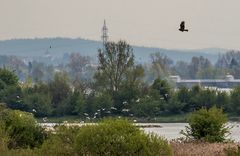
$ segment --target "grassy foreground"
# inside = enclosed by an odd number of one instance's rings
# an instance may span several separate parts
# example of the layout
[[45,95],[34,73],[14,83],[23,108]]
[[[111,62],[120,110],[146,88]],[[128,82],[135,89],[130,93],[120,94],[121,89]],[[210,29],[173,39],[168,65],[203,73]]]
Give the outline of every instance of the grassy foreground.
[[239,156],[240,154],[239,145],[235,143],[205,143],[207,142],[201,143],[194,143],[174,142],[174,141],[170,143],[173,150],[173,155],[176,156]]

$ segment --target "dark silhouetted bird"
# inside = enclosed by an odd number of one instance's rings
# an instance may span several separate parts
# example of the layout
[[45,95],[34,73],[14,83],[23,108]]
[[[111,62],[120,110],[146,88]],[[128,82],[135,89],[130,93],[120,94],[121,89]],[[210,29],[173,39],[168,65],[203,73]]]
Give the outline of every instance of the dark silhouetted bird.
[[185,22],[183,20],[180,25],[180,27],[179,31],[183,32],[186,31],[188,32],[188,29],[185,29]]

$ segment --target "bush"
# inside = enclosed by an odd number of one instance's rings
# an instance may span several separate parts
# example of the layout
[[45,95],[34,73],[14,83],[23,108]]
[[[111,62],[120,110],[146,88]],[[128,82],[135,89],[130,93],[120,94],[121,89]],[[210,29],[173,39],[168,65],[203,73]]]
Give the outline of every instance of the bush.
[[76,144],[75,148],[79,155],[102,155],[109,156],[116,155],[120,156],[131,155],[145,156],[150,155],[148,156],[157,155],[171,155],[172,153],[171,149],[167,142],[167,141],[152,134],[148,135],[146,134],[138,128],[131,124],[125,120],[109,120],[109,119],[102,122],[97,125],[91,125],[85,126],[81,128],[77,137]]
[[132,110],[135,116],[140,117],[154,117],[158,115],[159,115],[160,111],[162,111],[161,109],[163,106],[165,102],[166,101],[162,100],[157,99],[157,100],[151,97],[145,97],[141,99],[140,102],[137,103],[137,102],[133,105]]
[[5,123],[1,121],[0,122],[0,152],[5,151],[8,149],[7,146],[7,144],[9,140],[9,138],[5,130]]
[[46,140],[44,142],[40,150],[40,153],[43,155],[48,155],[65,156],[69,156],[76,155],[76,153],[74,149],[76,137],[78,132],[80,128],[78,127],[72,127],[60,126],[56,128],[55,127],[55,132],[50,134],[49,138]]
[[166,140],[158,137],[152,134],[148,135],[136,127],[125,120],[115,120],[109,119],[95,125],[89,125],[81,127],[69,127],[63,126],[57,127],[53,134],[50,134],[49,139],[46,140],[39,151],[43,155],[55,155],[62,156],[83,155],[92,156],[101,155],[108,156],[117,155],[121,156],[130,155],[147,156],[166,155],[171,155],[172,151]]
[[32,114],[20,111],[14,110],[5,109],[1,109],[0,112],[0,122],[5,126],[1,126],[2,134],[6,134],[8,138],[7,144],[9,149],[14,148],[32,148],[37,147],[43,143],[45,135],[42,128],[38,126],[36,120],[34,119]]
[[230,134],[229,130],[231,129],[225,125],[227,121],[227,118],[225,114],[224,115],[222,109],[218,109],[217,107],[213,107],[208,110],[204,108],[201,109],[192,113],[188,119],[189,125],[190,126],[186,126],[186,131],[181,133],[184,135],[189,138],[193,138],[195,140],[200,140],[210,142],[222,142],[226,140],[226,135]]
[[[51,97],[50,99],[49,95],[42,93],[29,93],[24,96],[24,101],[25,105],[27,105],[29,111],[35,113],[33,114],[37,117],[42,117],[49,116],[51,113]],[[32,111],[35,110],[34,112]]]

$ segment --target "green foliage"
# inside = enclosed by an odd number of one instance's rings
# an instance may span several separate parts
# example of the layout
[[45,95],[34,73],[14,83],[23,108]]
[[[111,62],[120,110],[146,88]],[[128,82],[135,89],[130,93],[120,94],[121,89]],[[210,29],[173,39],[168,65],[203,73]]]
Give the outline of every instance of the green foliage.
[[189,65],[189,76],[194,79],[195,78],[199,75],[205,78],[209,78],[211,73],[210,74],[208,73],[212,71],[204,71],[202,70],[210,69],[212,66],[211,62],[206,58],[205,58],[202,56],[198,57],[192,57],[191,63]]
[[[110,42],[106,43],[105,48],[104,50],[99,50],[98,58],[99,60],[99,65],[97,75],[99,75],[98,77],[103,77],[100,75],[105,75],[106,79],[101,79],[101,81],[105,80],[106,82],[102,84],[105,86],[101,86],[105,89],[108,90],[112,93],[119,90],[121,84],[127,72],[134,64],[134,58],[133,51],[132,47],[125,42],[123,41],[116,42],[118,43]],[[98,81],[98,79],[95,80]]]
[[224,115],[222,109],[218,109],[217,107],[213,107],[208,110],[205,108],[203,108],[197,111],[193,112],[190,116],[188,120],[189,126],[186,126],[186,131],[181,133],[186,136],[186,137],[195,139],[196,140],[201,140],[209,142],[222,142],[226,140],[226,135],[230,134],[229,130],[231,129],[225,125],[227,121],[227,118],[225,114]]
[[152,97],[148,96],[148,97],[141,98],[139,101],[134,104],[132,108],[134,110],[132,110],[135,116],[140,117],[154,117],[159,115],[162,107],[165,102],[164,100],[157,100]]
[[190,101],[194,107],[194,109],[199,109],[203,107],[206,108],[210,108],[214,105],[216,104],[216,92],[215,90],[205,89],[200,89],[199,91],[194,93],[194,89],[192,92],[192,96],[190,100],[192,101]]
[[110,95],[107,93],[104,93],[100,94],[100,95],[96,97],[96,105],[97,103],[96,107],[99,109],[100,109],[104,108],[109,110],[113,105],[113,101],[111,95]]
[[173,114],[179,114],[183,112],[183,109],[186,104],[185,103],[178,100],[177,94],[173,94],[165,108],[168,112],[168,113]]
[[176,95],[177,97],[177,101],[180,102],[183,107],[182,110],[184,112],[190,112],[192,108],[190,104],[190,100],[191,96],[189,89],[185,87],[181,87],[175,94],[178,94]]
[[63,72],[61,73],[56,73],[54,79],[54,80],[49,83],[49,87],[50,93],[52,97],[52,101],[53,113],[55,115],[63,115],[65,110],[68,106],[66,103],[67,101],[67,97],[71,95],[71,88],[70,88],[68,76],[64,73]]
[[0,142],[0,154],[2,150],[3,151],[6,151],[8,149],[7,144],[8,146],[9,137],[5,129],[6,129],[5,123],[2,121],[0,121],[0,139],[1,137]]
[[14,72],[9,70],[5,68],[0,68],[0,102],[2,102],[6,103],[8,107],[15,109],[18,109],[23,110],[25,107],[22,102],[22,93],[21,89],[18,84],[18,78]]
[[231,99],[229,94],[225,92],[221,92],[219,91],[215,93],[217,94],[216,101],[217,107],[221,108],[226,112],[231,112],[231,110],[230,99]]
[[85,101],[84,96],[78,91],[74,91],[74,92],[70,98],[68,102],[69,102],[69,107],[68,105],[69,109],[68,110],[70,114],[77,114],[81,116],[82,116],[82,115],[84,111],[84,107]]
[[55,156],[53,155],[60,156],[70,156],[77,155],[75,150],[74,147],[76,143],[76,137],[80,129],[79,127],[70,127],[60,126],[56,128],[55,127],[55,131],[52,135],[51,133],[49,137],[47,140],[45,140],[42,146],[39,151],[40,151],[41,155],[48,155]]
[[24,96],[24,104],[27,105],[28,109],[28,111],[33,113],[36,117],[41,117],[50,116],[51,114],[51,99],[48,95],[41,93],[31,93]]
[[28,147],[32,148],[37,147],[42,144],[42,143],[44,139],[45,135],[42,128],[38,126],[36,121],[33,117],[32,114],[16,110],[11,110],[5,109],[0,112],[0,120],[3,124],[4,126],[4,130],[9,138],[8,144],[8,148],[28,148]]
[[144,133],[139,129],[134,126],[125,120],[106,120],[97,125],[85,126],[81,128],[77,137],[76,144],[75,148],[79,155],[102,155],[107,156],[116,155],[120,156],[131,155],[144,155],[142,156],[151,155],[171,155],[172,153],[171,149],[167,142],[160,138],[155,135],[148,135]]
[[52,112],[51,101],[52,103],[52,97],[49,90],[49,86],[46,84],[40,82],[38,83],[37,83],[33,86],[31,85],[23,87],[23,102],[25,106],[26,104],[26,111],[33,113],[36,117],[39,117],[50,116]]
[[0,90],[0,100],[5,103],[6,103],[9,108],[22,110],[26,109],[26,107],[23,102],[22,95],[22,89],[18,86],[11,85],[4,88],[5,89]]
[[18,78],[16,74],[12,71],[9,70],[5,68],[0,68],[0,80],[6,84],[7,85],[12,85],[16,86],[18,83]]
[[231,112],[232,112],[239,115],[240,113],[240,103],[239,105],[240,97],[240,87],[238,87],[234,89],[231,94],[231,99],[230,106]]
[[171,70],[171,66],[173,63],[173,61],[165,55],[161,54],[163,53],[158,52],[156,53],[150,54],[150,56],[152,63],[152,67],[155,77],[162,78],[162,79],[168,77]]
[[69,67],[71,76],[74,80],[76,79],[80,79],[84,77],[85,74],[83,74],[84,70],[85,67],[86,69],[86,65],[90,63],[90,57],[84,56],[82,56],[78,53],[71,53],[70,56],[69,64],[67,66]]
[[39,150],[39,152],[43,155],[71,156],[72,155],[86,155],[90,156],[99,155],[109,156],[116,155],[130,155],[134,156],[136,155],[141,156],[150,155],[148,156],[163,155],[172,155],[172,151],[167,141],[155,135],[151,134],[146,134],[138,128],[125,120],[120,120],[108,119],[95,125],[89,125],[81,127],[69,127],[61,126],[57,127],[54,133],[50,134],[49,138],[45,141]]
[[169,99],[170,95],[170,87],[167,81],[165,80],[161,80],[160,78],[156,78],[158,79],[155,79],[153,84],[152,85],[152,89],[157,90],[159,93],[164,99],[166,101]]

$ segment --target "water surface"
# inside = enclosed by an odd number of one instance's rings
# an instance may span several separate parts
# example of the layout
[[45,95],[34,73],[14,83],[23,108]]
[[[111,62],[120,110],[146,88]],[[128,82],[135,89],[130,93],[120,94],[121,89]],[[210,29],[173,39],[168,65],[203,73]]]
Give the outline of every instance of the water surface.
[[[147,133],[152,132],[164,137],[169,140],[174,139],[181,137],[183,137],[184,136],[180,134],[180,131],[185,129],[185,126],[189,125],[186,123],[160,123],[158,124],[162,126],[159,128],[143,128]],[[230,131],[231,133],[229,137],[227,137],[237,142],[240,142],[240,123],[233,122],[235,123],[228,123],[228,126],[232,126],[233,127]]]

